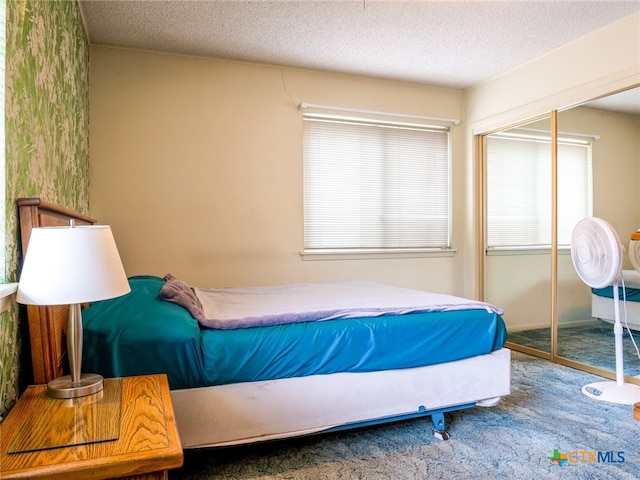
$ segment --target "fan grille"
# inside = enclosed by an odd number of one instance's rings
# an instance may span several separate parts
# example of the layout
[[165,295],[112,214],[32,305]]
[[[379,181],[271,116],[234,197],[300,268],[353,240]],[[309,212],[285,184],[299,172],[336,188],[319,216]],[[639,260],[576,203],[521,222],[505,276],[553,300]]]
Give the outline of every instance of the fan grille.
[[592,217],[581,220],[574,228],[571,239],[571,257],[575,268],[582,281],[593,288],[602,288],[612,285],[620,275],[624,250],[617,234],[611,225],[603,219]]

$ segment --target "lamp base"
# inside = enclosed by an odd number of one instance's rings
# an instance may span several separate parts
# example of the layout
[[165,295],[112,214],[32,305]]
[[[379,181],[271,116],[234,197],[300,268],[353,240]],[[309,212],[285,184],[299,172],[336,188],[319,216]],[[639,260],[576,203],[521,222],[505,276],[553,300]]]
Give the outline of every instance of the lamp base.
[[103,390],[103,378],[101,375],[88,373],[90,374],[81,374],[79,381],[73,382],[70,375],[57,378],[49,382],[47,392],[48,396],[56,398],[62,398],[67,399],[90,395]]

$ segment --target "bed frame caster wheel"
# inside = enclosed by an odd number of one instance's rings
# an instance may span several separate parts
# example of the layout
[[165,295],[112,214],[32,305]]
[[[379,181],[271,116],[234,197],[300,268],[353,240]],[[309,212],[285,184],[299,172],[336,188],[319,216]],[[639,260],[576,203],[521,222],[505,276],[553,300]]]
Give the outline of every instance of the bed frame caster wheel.
[[436,411],[431,414],[431,418],[433,426],[432,432],[435,437],[441,440],[447,440],[451,437],[445,428],[445,419],[443,411]]
[[433,436],[441,440],[447,440],[450,438],[450,434],[445,430],[440,431],[434,429],[433,432]]

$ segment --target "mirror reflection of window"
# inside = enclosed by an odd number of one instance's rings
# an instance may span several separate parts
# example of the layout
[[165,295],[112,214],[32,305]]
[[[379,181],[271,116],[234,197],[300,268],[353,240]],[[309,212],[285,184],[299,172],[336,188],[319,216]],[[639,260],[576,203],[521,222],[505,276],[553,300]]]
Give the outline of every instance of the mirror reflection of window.
[[[532,129],[514,129],[487,136],[485,140],[487,164],[487,249],[522,249],[551,248],[551,216],[552,212],[551,197],[552,174],[551,161],[551,132]],[[559,217],[558,246],[569,248],[572,228],[581,219],[592,214],[591,165],[592,136],[584,135],[565,135],[558,138],[558,211]]]
[[551,122],[549,118],[484,136],[485,215],[484,300],[503,306],[510,341],[534,350],[543,356],[551,353],[551,250]]

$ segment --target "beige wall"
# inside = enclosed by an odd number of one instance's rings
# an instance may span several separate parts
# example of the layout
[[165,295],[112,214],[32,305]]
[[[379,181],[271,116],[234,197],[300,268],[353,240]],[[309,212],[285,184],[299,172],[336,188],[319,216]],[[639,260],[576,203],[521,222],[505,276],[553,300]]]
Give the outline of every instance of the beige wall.
[[[612,113],[589,108],[577,107],[558,113],[558,130],[562,132],[583,133],[592,134],[598,137],[593,143],[592,153],[593,179],[593,215],[607,220],[617,232],[624,247],[628,248],[631,232],[640,227],[640,122],[640,116]],[[578,320],[590,319],[591,291],[579,278],[567,254],[558,265],[558,316],[559,324]],[[625,254],[623,268],[632,268],[629,257]]]
[[[598,137],[593,143],[592,155],[593,164],[594,215],[606,219],[618,233],[623,244],[628,244],[631,232],[640,226],[640,116],[607,112],[591,108],[579,107],[558,113],[558,131],[574,133],[579,132],[592,134]],[[625,258],[624,268],[632,268],[629,259]]]
[[[450,118],[462,117],[462,91],[356,77],[187,57],[92,47],[90,80],[91,214],[104,223],[111,223],[128,275],[147,274],[163,275],[169,271],[199,286],[274,284],[287,282],[365,279],[461,295],[462,253],[450,257],[325,260],[302,260],[299,254],[303,246],[302,163],[302,116],[297,107],[300,102]],[[453,127],[454,249],[462,245],[465,196],[463,167],[464,151],[462,127]]]
[[[578,107],[558,113],[558,130],[566,134],[591,135],[597,138],[592,145],[593,189],[593,214],[610,222],[619,235],[622,243],[627,247],[630,233],[640,226],[639,192],[640,162],[640,117],[601,111],[590,108]],[[546,254],[488,256],[485,263],[486,281],[485,298],[505,309],[509,313],[504,317],[511,331],[549,326],[551,317],[551,256]],[[558,257],[558,319],[560,325],[590,320],[590,289],[580,279],[574,269],[569,252],[564,251]],[[626,255],[624,268],[632,268]]]
[[[465,92],[465,117],[468,137],[518,123],[553,110],[575,105],[640,83],[640,12],[567,45],[543,57]],[[594,145],[594,214],[609,218],[626,244],[630,226],[639,221],[637,181],[640,171],[638,120],[605,118],[600,114],[587,115],[574,109],[559,113],[559,130],[602,135]],[[520,257],[487,257],[486,299],[498,303],[508,312],[504,317],[511,330],[549,325],[551,320],[551,261],[549,257],[537,255]],[[584,319],[590,312],[589,288],[583,285],[575,273],[569,255],[561,255],[558,264],[558,318],[561,323]],[[479,271],[482,251],[478,244],[465,244],[465,271]],[[472,143],[467,143],[467,171],[474,172],[468,179],[469,190],[477,192],[476,173],[476,157]],[[468,214],[466,239],[477,238],[478,209],[470,207],[465,210]],[[471,274],[465,277],[467,293],[483,291],[477,275]],[[611,167],[613,158],[624,164],[616,168]],[[472,201],[478,194],[469,194],[466,199]]]
[[[523,120],[553,109],[575,104],[640,81],[640,14],[636,14],[466,92],[356,77],[95,47],[91,51],[91,214],[113,226],[128,274],[175,274],[199,285],[269,284],[294,281],[329,281],[366,278],[401,285],[474,297],[481,295],[479,234],[478,181],[473,135]],[[302,121],[296,104],[302,102],[463,119],[462,125],[453,129],[453,246],[459,250],[455,257],[365,260],[303,261],[299,255],[302,245]]]
[[614,91],[621,90],[640,83],[640,13],[635,13],[522,66],[465,91],[465,143],[466,196],[464,250],[464,291],[467,296],[482,297],[483,285],[479,280],[482,262],[482,241],[479,228],[481,223],[480,208],[477,204],[479,187],[476,143],[472,141],[473,135],[485,133],[528,120],[555,110],[578,104]]
[[533,61],[465,91],[465,120],[474,133],[481,133],[558,109],[568,107],[640,83],[640,11],[593,32],[586,36],[565,45]]

